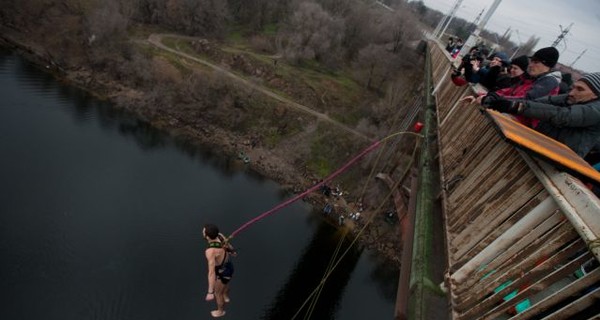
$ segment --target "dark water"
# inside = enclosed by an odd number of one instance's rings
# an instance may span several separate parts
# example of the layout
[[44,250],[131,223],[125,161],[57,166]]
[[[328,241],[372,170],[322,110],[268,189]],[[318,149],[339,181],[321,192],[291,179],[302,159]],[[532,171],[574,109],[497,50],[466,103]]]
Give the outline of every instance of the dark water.
[[[200,232],[203,223],[217,223],[227,233],[286,198],[277,185],[247,172],[237,161],[217,156],[169,137],[75,89],[60,85],[54,79],[5,50],[0,53],[0,319],[208,319],[214,304],[203,301],[207,286],[204,247]],[[232,303],[228,306],[226,319],[290,319],[320,280],[338,243],[339,233],[320,220],[305,203],[297,203],[240,234],[234,243],[240,250],[232,283]],[[397,275],[378,264],[368,253],[352,250],[330,278],[314,308],[312,319],[392,319]]]

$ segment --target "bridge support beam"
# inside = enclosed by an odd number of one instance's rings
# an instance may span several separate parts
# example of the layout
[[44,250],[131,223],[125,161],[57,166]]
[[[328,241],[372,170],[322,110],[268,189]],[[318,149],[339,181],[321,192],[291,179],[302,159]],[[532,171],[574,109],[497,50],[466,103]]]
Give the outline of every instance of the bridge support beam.
[[424,116],[424,127],[423,131],[424,137],[422,144],[418,167],[418,189],[416,193],[416,204],[412,260],[410,272],[410,297],[408,307],[408,319],[419,320],[446,318],[447,307],[438,305],[438,303],[446,304],[446,297],[437,284],[441,282],[444,266],[440,267],[446,260],[443,256],[443,249],[436,245],[443,239],[442,235],[438,194],[438,179],[439,169],[436,158],[436,116],[434,100],[431,94],[432,90],[430,54],[428,52],[426,64],[426,88],[425,92],[427,101],[425,105]]

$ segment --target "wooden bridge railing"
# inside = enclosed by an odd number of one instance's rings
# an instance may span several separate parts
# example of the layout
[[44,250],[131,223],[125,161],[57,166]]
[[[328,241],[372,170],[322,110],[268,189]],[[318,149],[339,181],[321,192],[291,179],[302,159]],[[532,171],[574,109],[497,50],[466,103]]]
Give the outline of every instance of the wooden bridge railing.
[[600,268],[596,267],[600,258],[600,201],[577,179],[505,141],[488,118],[477,107],[460,103],[459,99],[474,92],[471,86],[456,87],[450,80],[451,59],[439,44],[431,41],[428,47],[431,64],[433,89],[437,110],[438,147],[448,265],[445,284],[448,291],[452,319],[527,319],[536,318],[567,319],[600,317]]

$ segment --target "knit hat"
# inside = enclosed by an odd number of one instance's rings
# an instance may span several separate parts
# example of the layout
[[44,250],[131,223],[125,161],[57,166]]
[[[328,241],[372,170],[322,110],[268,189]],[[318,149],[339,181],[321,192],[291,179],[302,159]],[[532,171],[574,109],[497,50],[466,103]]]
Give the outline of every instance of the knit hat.
[[529,60],[527,56],[523,55],[512,59],[512,60],[511,64],[516,65],[524,71],[527,71],[528,63],[529,65]]
[[559,57],[559,53],[557,49],[553,47],[548,47],[537,50],[530,58],[534,60],[538,60],[539,61],[550,68],[554,67],[558,61]]
[[581,78],[578,80],[582,81],[587,84],[590,88],[596,95],[596,96],[600,97],[600,72],[595,72],[597,73],[590,73],[585,75]]
[[511,61],[507,54],[503,52],[496,52],[489,58],[492,59],[495,57],[499,58],[501,60],[502,64],[507,66],[508,65],[512,62]]

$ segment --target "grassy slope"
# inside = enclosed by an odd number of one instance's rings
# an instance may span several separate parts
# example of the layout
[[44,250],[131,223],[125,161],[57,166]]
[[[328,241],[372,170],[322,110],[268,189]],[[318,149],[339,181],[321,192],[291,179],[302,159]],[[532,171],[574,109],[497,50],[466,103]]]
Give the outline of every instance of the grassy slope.
[[[365,111],[356,106],[365,105],[366,99],[374,99],[370,94],[350,78],[349,74],[342,72],[329,72],[313,61],[293,66],[280,59],[274,67],[272,55],[256,52],[251,49],[248,38],[242,36],[242,31],[234,30],[223,43],[209,42],[219,54],[198,53],[191,45],[189,41],[175,38],[163,38],[163,44],[175,49],[219,65],[235,56],[243,56],[244,60],[255,69],[271,70],[273,74],[265,75],[272,79],[260,79],[262,85],[283,96],[326,114],[337,120],[353,127],[365,115]],[[259,133],[268,147],[275,147],[282,141],[302,131],[306,123],[307,116],[279,105],[270,99],[258,94],[248,94],[238,93],[244,100],[245,110],[253,115],[237,122],[237,130],[248,133]],[[362,144],[322,123],[315,133],[307,137],[310,140],[304,140],[310,153],[305,163],[309,170],[325,177],[350,156]],[[168,61],[184,75],[190,74],[192,64],[195,69],[210,72],[207,67],[196,63],[182,63],[181,58],[169,53],[153,51],[153,53]],[[247,70],[233,66],[230,70],[241,77],[250,80],[258,78]],[[135,30],[135,37],[143,37],[159,30]],[[268,28],[264,34],[274,33],[273,28]]]

